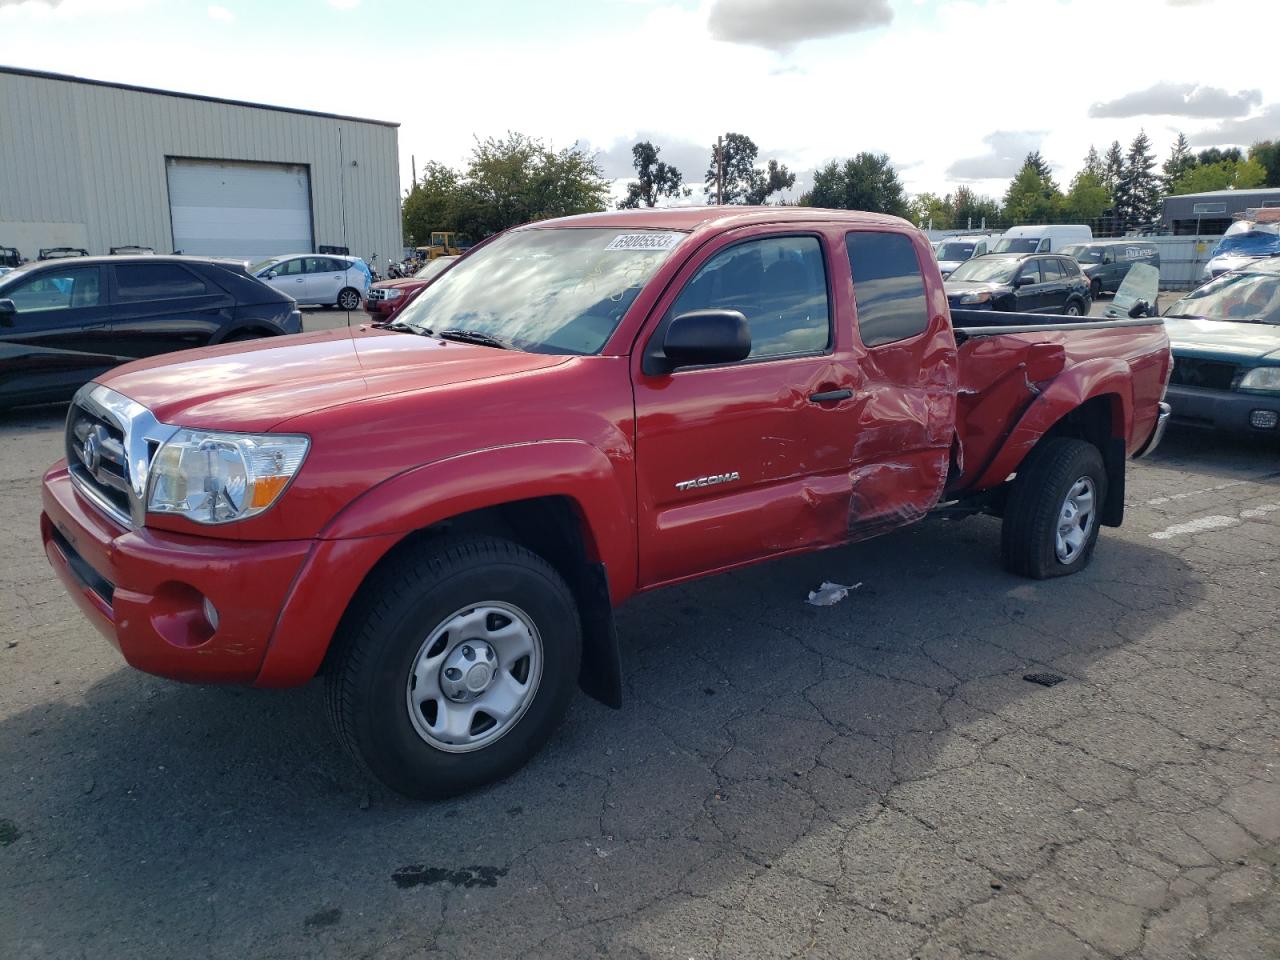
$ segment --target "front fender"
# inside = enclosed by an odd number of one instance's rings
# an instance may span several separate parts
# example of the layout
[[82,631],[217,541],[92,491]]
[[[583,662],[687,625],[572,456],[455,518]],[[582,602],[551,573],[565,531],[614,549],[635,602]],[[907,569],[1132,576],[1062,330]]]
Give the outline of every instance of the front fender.
[[575,502],[583,519],[588,559],[604,563],[609,573],[611,602],[618,604],[634,591],[636,572],[634,473],[589,443],[577,440],[553,440],[514,444],[485,449],[430,463],[399,474],[365,492],[340,512],[319,535],[322,540],[403,536],[465,513],[510,502],[548,496],[566,497]]
[[1126,361],[1115,358],[1097,358],[1076,364],[1061,374],[1029,405],[993,460],[974,485],[974,490],[985,490],[996,486],[1017,469],[1024,459],[1051,428],[1071,412],[1095,397],[1110,395],[1118,399],[1118,410],[1114,410],[1111,431],[1112,436],[1124,440],[1132,434],[1133,416],[1133,383],[1132,370]]

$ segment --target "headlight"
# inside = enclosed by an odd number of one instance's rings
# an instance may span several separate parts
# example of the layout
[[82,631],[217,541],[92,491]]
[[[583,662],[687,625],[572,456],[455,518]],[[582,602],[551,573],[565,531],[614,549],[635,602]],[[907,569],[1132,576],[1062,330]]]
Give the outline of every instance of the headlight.
[[400,298],[402,294],[401,290],[397,288],[388,288],[384,290],[384,300],[392,300]]
[[981,292],[974,292],[963,294],[960,299],[960,305],[986,303],[991,300],[991,293],[986,291]]
[[1240,380],[1239,389],[1245,389],[1274,392],[1280,392],[1280,367],[1261,367],[1250,371]]
[[151,465],[148,510],[157,513],[182,515],[197,523],[218,524],[244,519],[266,510],[277,500],[301,466],[309,447],[309,439],[304,436],[228,434],[182,429],[162,445]]

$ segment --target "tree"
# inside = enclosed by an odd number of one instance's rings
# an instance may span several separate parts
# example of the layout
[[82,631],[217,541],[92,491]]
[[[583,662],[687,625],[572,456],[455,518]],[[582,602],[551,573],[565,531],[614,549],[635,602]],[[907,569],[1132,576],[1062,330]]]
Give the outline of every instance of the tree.
[[458,223],[463,201],[460,174],[444,164],[428,162],[419,180],[408,190],[402,205],[403,235],[415,244],[426,242],[433,231],[453,231],[458,229]]
[[1101,183],[1105,183],[1105,164],[1094,146],[1091,144],[1085,159],[1082,173],[1090,175],[1094,177]]
[[1153,171],[1156,163],[1149,139],[1144,131],[1140,131],[1132,143],[1126,157],[1123,172],[1116,185],[1113,197],[1115,216],[1119,226],[1130,229],[1154,220],[1158,212],[1160,197],[1160,181]]
[[954,223],[956,229],[981,229],[995,225],[1000,219],[1000,204],[992,198],[975,194],[970,187],[963,185],[957,188],[954,197]]
[[1170,154],[1162,166],[1162,180],[1166,192],[1171,191],[1174,183],[1182,176],[1197,165],[1196,159],[1191,152],[1189,142],[1184,133],[1179,132],[1178,137],[1171,149]]
[[953,229],[955,223],[953,198],[950,194],[940,197],[932,193],[922,193],[911,198],[908,206],[909,218],[919,226],[939,230]]
[[1102,220],[1107,210],[1111,205],[1111,196],[1098,173],[1091,173],[1087,167],[1075,176],[1062,204],[1062,212],[1064,219],[1073,222],[1091,223]]
[[462,184],[459,228],[474,238],[482,238],[523,222],[604,210],[609,190],[595,157],[585,152],[576,144],[556,152],[541,140],[510,131],[505,138],[489,138],[476,144]]
[[1264,141],[1254,144],[1249,151],[1249,160],[1258,162],[1264,169],[1266,176],[1262,185],[1266,187],[1280,187],[1280,142],[1272,141]]
[[1198,163],[1204,165],[1211,165],[1220,163],[1224,161],[1239,162],[1244,159],[1244,153],[1237,147],[1232,147],[1225,150],[1216,147],[1212,147],[1201,151],[1196,158]]
[[[763,170],[755,166],[759,148],[750,137],[735,132],[724,135],[721,155],[722,189],[722,201],[726,204],[763,204],[775,193],[791,188],[795,182],[795,175],[784,165],[772,159]],[[717,145],[713,145],[711,162],[704,179],[706,197],[711,204],[717,202]]]
[[857,210],[903,216],[909,212],[901,182],[887,155],[862,152],[842,162],[834,160],[815,172],[813,188],[800,198],[800,205]]
[[1117,139],[1109,148],[1105,156],[1102,182],[1113,195],[1120,178],[1123,174],[1125,161],[1123,150],[1120,143]]
[[1189,169],[1173,183],[1171,193],[1179,195],[1229,189],[1248,189],[1260,187],[1266,182],[1267,174],[1266,168],[1255,158],[1238,162],[1228,159],[1213,163],[1200,163]]
[[[633,165],[637,173],[637,179],[627,184],[627,197],[618,204],[619,209],[637,208],[641,206],[654,207],[660,198],[682,195],[682,175],[678,169],[657,158],[662,150],[646,140],[633,145]],[[683,196],[689,192],[683,189]]]
[[1051,222],[1058,217],[1062,203],[1062,194],[1039,153],[1028,154],[1021,169],[1011,182],[1004,199],[1003,217],[1010,222]]

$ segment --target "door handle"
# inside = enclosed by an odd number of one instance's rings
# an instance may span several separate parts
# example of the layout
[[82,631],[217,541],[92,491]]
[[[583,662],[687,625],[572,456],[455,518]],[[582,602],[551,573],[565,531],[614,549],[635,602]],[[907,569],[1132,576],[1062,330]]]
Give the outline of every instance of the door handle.
[[835,402],[850,399],[853,395],[852,389],[835,389],[816,393],[809,396],[809,401],[815,403],[822,403]]
[[100,323],[86,325],[83,329],[87,331],[98,331],[107,329],[108,324],[104,322]]

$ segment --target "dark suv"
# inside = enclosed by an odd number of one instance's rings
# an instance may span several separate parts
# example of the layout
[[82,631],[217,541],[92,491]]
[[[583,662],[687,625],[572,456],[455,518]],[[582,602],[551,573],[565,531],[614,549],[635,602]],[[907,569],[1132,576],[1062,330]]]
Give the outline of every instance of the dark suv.
[[0,406],[68,400],[79,386],[119,363],[185,348],[301,332],[301,315],[292,299],[248,275],[242,263],[183,257],[117,256],[68,259],[30,263],[0,276]]
[[1076,316],[1087,314],[1091,305],[1090,286],[1075,260],[1067,256],[1027,253],[1016,254],[1004,253],[973,258],[957,267],[944,284],[950,306],[954,308],[1071,315]]

